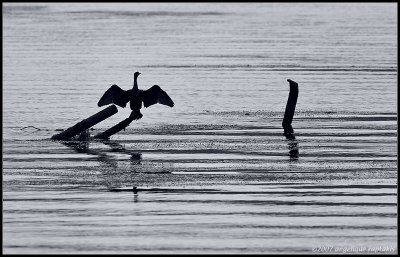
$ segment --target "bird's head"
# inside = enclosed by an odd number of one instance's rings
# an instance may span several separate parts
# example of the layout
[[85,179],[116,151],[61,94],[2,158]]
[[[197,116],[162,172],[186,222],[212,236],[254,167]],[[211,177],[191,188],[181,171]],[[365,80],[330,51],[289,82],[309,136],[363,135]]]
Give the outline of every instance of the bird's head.
[[141,73],[139,72],[135,72],[134,75],[136,79]]

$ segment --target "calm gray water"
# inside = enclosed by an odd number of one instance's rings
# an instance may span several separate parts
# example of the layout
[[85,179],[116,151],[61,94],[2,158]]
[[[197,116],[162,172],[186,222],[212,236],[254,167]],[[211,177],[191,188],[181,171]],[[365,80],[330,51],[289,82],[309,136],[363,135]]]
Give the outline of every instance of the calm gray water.
[[[3,12],[3,253],[350,253],[397,253],[397,3],[168,3],[30,3],[20,4],[4,3]],[[51,141],[50,136],[101,110],[96,103],[111,84],[116,84],[125,89],[131,88],[134,71],[140,71],[139,87],[146,88],[158,83],[177,104],[174,108],[156,105],[142,111],[144,117],[107,141],[71,142]],[[288,95],[288,77],[298,82],[300,92],[293,124],[297,140],[288,142],[282,135],[281,123]],[[118,113],[93,127],[92,135],[105,130],[129,116],[130,110],[120,108]],[[135,194],[130,190],[134,185],[142,190]]]

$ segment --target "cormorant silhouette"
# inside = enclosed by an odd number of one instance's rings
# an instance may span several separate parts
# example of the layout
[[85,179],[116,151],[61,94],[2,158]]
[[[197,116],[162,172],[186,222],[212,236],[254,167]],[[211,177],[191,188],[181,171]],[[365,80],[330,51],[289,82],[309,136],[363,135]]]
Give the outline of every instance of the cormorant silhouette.
[[139,119],[143,116],[140,111],[142,107],[142,102],[145,108],[158,103],[172,107],[174,106],[174,102],[172,100],[165,91],[161,89],[158,85],[155,85],[150,88],[146,90],[141,90],[138,88],[137,79],[141,72],[134,72],[134,79],[133,88],[129,90],[124,90],[115,84],[110,87],[103,95],[99,101],[98,104],[99,107],[105,105],[114,103],[124,108],[129,101],[132,112],[130,117],[134,119]]

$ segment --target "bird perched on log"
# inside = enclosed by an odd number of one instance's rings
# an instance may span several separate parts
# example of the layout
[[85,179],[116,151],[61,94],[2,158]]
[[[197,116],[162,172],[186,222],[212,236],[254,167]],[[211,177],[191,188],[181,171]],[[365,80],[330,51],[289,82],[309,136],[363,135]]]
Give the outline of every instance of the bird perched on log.
[[158,85],[155,85],[150,88],[146,90],[140,90],[138,87],[137,78],[142,73],[138,72],[134,72],[134,79],[133,88],[128,90],[124,90],[115,84],[110,87],[103,95],[99,101],[98,104],[99,107],[105,105],[113,103],[125,108],[127,103],[130,102],[130,107],[132,112],[130,117],[137,120],[143,117],[140,111],[142,107],[142,102],[145,108],[158,103],[172,107],[174,106],[174,102],[172,100],[165,91],[161,89]]

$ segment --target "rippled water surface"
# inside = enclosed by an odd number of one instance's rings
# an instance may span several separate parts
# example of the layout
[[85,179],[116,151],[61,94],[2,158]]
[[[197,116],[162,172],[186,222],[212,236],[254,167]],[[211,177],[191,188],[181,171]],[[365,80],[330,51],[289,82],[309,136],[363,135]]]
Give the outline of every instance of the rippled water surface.
[[[119,3],[28,3],[22,4],[4,3],[3,12],[3,253],[306,253],[365,252],[395,253],[397,249],[397,5],[388,3]],[[124,89],[131,88],[134,71],[140,71],[139,86],[144,89],[158,83],[176,103],[174,108],[158,105],[142,110],[143,117],[106,141],[52,141],[51,136],[100,111],[97,102],[110,85],[117,84]],[[281,125],[288,95],[288,77],[298,82],[300,91],[293,123],[296,140],[286,140]],[[93,127],[92,136],[114,125],[130,115],[129,109],[119,108],[118,113]]]

